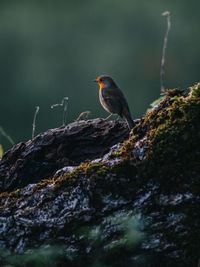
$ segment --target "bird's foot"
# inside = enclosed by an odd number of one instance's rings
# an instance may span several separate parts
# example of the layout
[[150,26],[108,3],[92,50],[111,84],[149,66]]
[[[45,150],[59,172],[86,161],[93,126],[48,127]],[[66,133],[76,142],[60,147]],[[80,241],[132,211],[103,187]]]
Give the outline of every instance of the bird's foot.
[[103,119],[103,120],[107,121],[112,115],[113,117],[113,114],[110,114],[110,115]]

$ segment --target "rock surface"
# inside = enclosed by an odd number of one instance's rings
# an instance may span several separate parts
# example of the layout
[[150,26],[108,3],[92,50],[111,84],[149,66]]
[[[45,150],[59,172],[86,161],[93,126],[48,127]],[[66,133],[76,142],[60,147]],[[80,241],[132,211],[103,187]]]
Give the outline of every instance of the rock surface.
[[[191,90],[189,96],[183,96],[178,90],[171,91],[139,121],[129,136],[124,124],[120,122],[86,121],[79,125],[85,130],[77,137],[82,139],[82,144],[87,144],[91,148],[74,158],[74,151],[78,152],[79,144],[64,154],[56,152],[63,142],[69,142],[63,136],[64,129],[52,130],[54,139],[57,133],[56,141],[44,141],[49,132],[45,133],[24,145],[12,149],[18,151],[13,159],[9,151],[2,160],[1,169],[2,188],[4,189],[0,196],[0,242],[2,249],[16,254],[33,255],[35,250],[40,255],[39,249],[47,250],[52,248],[51,256],[54,255],[54,266],[117,266],[154,267],[158,266],[167,267],[171,266],[182,267],[198,266],[200,241],[200,159],[200,85],[196,84]],[[15,180],[7,174],[6,180],[2,174],[8,161],[10,167],[26,152],[25,161],[30,148],[31,153],[36,153],[37,165],[33,159],[20,171],[25,175],[20,177],[20,172]],[[51,153],[52,164],[47,165],[50,171],[42,168],[44,159]],[[8,263],[18,267],[16,261],[11,261],[1,256],[2,265]],[[40,146],[39,142],[48,144],[48,149]],[[64,157],[68,158],[63,164],[58,164]],[[32,263],[28,265],[26,260],[24,266],[37,266]],[[29,170],[27,179],[26,172],[30,163]],[[85,151],[83,145],[80,151]],[[34,148],[40,148],[39,153]],[[14,191],[6,193],[7,189]],[[99,129],[95,135],[95,128]],[[49,266],[49,262],[42,266]],[[19,258],[21,264],[23,258]],[[68,132],[73,131],[71,127]],[[50,176],[45,180],[41,179]]]
[[101,119],[93,119],[95,120],[81,121],[77,121],[64,127],[49,130],[37,136],[32,140],[25,143],[19,143],[6,153],[0,163],[0,192],[9,190],[10,191],[39,181],[42,179],[47,178],[53,175],[55,171],[67,165],[75,166],[86,160],[90,160],[102,156],[109,151],[111,146],[124,140],[129,134],[125,123],[118,121],[108,121]]

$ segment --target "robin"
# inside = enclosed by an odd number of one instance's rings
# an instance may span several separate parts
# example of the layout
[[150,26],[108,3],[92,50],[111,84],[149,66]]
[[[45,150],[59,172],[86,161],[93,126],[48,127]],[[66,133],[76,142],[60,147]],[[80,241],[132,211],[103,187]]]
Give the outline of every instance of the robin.
[[123,93],[112,78],[108,76],[104,75],[102,75],[97,77],[94,81],[98,83],[99,85],[99,99],[101,104],[105,110],[111,114],[109,117],[113,114],[116,114],[125,119],[130,129],[132,129],[135,124],[134,123],[133,119],[132,119],[128,104]]

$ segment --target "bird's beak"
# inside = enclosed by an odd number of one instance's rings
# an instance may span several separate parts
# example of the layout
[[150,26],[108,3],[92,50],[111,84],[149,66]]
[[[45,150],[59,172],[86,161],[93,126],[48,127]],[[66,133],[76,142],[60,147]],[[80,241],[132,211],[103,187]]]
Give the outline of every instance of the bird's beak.
[[97,79],[95,79],[92,81],[97,83],[98,82]]

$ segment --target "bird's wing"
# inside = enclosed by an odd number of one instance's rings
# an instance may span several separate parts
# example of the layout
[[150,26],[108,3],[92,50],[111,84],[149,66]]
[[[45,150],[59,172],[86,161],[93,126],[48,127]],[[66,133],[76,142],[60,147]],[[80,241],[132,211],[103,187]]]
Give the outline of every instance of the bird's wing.
[[110,88],[104,91],[105,92],[103,96],[106,103],[109,109],[112,113],[117,114],[121,116],[122,116],[123,106],[123,101],[124,97],[122,91],[117,88],[111,89],[113,88]]
[[116,88],[110,88],[104,91],[103,97],[109,111],[110,112],[118,115],[125,118],[126,119],[130,129],[133,128],[134,124],[133,120],[132,119],[128,104],[125,97],[123,93],[120,89],[115,87]]
[[118,88],[117,87],[118,93],[116,94],[118,94],[122,108],[122,112],[121,116],[126,116],[124,117],[131,116],[130,113],[129,107],[126,99],[122,91]]

